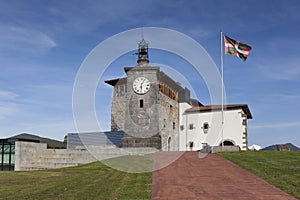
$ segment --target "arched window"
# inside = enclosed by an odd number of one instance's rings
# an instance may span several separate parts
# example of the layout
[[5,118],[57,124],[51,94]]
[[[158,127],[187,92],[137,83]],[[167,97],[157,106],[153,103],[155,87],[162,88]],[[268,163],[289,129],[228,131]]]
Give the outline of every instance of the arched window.
[[[224,146],[234,146],[234,144],[235,146],[234,141],[228,140],[224,140]],[[222,142],[221,141],[220,146],[222,146]]]

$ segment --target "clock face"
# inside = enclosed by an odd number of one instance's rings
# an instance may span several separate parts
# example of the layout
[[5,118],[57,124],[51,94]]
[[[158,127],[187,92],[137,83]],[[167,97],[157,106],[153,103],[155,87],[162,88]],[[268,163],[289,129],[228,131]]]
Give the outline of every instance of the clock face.
[[147,78],[143,77],[139,77],[135,79],[133,83],[133,90],[138,94],[143,94],[147,93],[150,89],[150,82]]

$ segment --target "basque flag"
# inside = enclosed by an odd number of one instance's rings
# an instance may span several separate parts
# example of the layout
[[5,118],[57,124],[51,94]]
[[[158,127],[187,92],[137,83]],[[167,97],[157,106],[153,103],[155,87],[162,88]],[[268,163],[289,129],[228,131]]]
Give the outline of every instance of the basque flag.
[[252,48],[252,47],[248,45],[238,41],[232,39],[226,36],[224,36],[225,49],[225,53],[228,55],[236,56],[240,58],[245,62],[248,57],[248,55]]

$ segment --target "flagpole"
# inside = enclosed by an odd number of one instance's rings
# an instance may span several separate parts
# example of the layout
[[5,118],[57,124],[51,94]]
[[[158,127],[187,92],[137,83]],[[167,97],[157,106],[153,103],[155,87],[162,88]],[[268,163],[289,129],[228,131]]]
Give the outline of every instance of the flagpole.
[[221,107],[222,123],[222,128],[221,132],[222,136],[222,146],[221,151],[223,151],[224,145],[224,70],[223,53],[223,34],[221,30],[220,35],[220,54],[221,70],[221,74],[222,90],[222,100]]

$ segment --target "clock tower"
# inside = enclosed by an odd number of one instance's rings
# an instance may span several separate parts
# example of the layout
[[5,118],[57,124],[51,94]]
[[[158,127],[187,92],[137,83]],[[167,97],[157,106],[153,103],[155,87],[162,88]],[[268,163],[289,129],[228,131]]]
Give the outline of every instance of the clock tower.
[[159,91],[157,86],[159,70],[159,67],[154,67],[149,65],[148,44],[143,38],[138,44],[138,55],[137,66],[130,68],[124,68],[127,75],[127,89],[128,87],[127,96],[127,107],[125,111],[124,130],[125,134],[122,140],[122,145],[125,147],[153,147],[161,149],[161,139],[159,133],[159,106],[158,97]]
[[184,91],[184,89],[160,70],[160,67],[156,66],[150,66],[149,64],[148,43],[143,39],[138,44],[138,54],[137,65],[134,67],[125,67],[124,69],[127,76],[128,77],[105,81],[107,83],[114,86],[114,93],[112,101],[111,124],[111,131],[124,131],[124,135],[122,139],[122,147],[152,147],[164,150],[178,150],[178,130],[179,116],[178,95],[179,91]]

